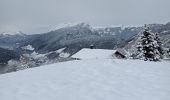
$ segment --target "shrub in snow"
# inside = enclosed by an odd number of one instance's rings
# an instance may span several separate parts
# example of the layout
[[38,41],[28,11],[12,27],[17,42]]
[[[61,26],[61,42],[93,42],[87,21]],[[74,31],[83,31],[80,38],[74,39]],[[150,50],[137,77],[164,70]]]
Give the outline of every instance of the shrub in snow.
[[164,48],[165,52],[164,53],[165,58],[164,56],[165,59],[170,59],[170,48]]
[[138,42],[136,47],[137,49],[136,58],[147,60],[152,61],[157,61],[163,57],[162,43],[161,43],[158,33],[154,33],[150,32],[149,27],[144,26],[146,27],[145,28],[141,35],[139,37]]
[[20,66],[20,62],[16,60],[9,60],[8,63],[7,67],[6,72],[10,72],[17,71],[17,67]]
[[170,57],[170,47],[168,51],[167,50],[168,56],[169,59]]
[[155,33],[155,40],[156,40],[158,45],[157,49],[160,54],[160,58],[163,59],[163,56],[165,52],[163,47],[163,43],[161,41],[160,37],[158,33]]
[[20,60],[20,65],[16,67],[16,70],[21,70],[26,69],[31,67],[35,67],[36,66],[35,57],[37,55],[38,55],[34,50],[34,49],[31,45],[27,45],[29,46],[22,47],[23,53],[21,56],[19,62]]
[[20,66],[17,67],[17,70],[21,70],[26,69],[33,65],[34,65],[34,61],[32,57],[28,54],[23,54],[20,58]]
[[31,46],[33,45],[29,45],[22,47],[22,49],[27,50],[33,51],[35,49]]

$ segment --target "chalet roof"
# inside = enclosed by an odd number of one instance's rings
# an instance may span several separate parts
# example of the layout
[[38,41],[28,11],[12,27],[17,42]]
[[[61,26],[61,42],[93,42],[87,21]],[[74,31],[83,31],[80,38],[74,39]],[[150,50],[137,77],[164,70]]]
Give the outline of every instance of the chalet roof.
[[86,59],[100,59],[103,58],[101,59],[106,58],[112,58],[113,54],[117,51],[116,50],[112,50],[100,49],[91,49],[85,48],[81,50],[77,53],[72,56],[73,58]]
[[128,54],[126,50],[121,48],[117,48],[119,49],[115,50],[125,56]]

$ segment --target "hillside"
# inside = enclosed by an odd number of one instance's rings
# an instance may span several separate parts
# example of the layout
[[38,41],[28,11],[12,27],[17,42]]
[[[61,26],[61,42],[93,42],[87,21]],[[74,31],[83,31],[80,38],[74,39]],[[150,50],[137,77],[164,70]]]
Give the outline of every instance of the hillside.
[[[55,60],[59,58],[61,56],[57,56],[60,55],[54,51],[56,51],[60,49],[65,48],[62,52],[62,54],[68,54],[67,58],[76,53],[83,48],[88,48],[91,46],[89,45],[94,45],[94,48],[99,49],[109,49],[114,50],[112,49],[122,48],[126,49],[129,53],[130,54],[134,52],[135,44],[138,37],[138,35],[143,29],[143,27],[114,27],[94,28],[88,24],[84,23],[78,23],[80,24],[76,24],[57,28],[57,29],[46,33],[27,35],[21,32],[11,33],[6,33],[0,34],[0,48],[7,48],[14,51],[15,52],[17,52],[17,56],[19,56],[25,53],[30,53],[28,52],[24,52],[21,48],[25,46],[31,45],[37,53],[45,55],[48,54],[47,57],[51,59],[49,60]],[[152,32],[158,32],[162,41],[163,45],[163,47],[165,47],[167,51],[170,47],[170,24],[168,23],[166,24],[149,24],[150,28],[151,28]],[[9,61],[9,59],[5,59],[5,63]]]
[[25,70],[6,74],[0,75],[0,96],[2,100],[100,100],[98,99],[107,100],[165,100],[170,100],[170,71],[169,62],[147,62],[135,60],[129,60],[107,59],[103,58],[101,59],[87,59],[86,59],[53,64]]
[[[98,28],[94,28],[88,24],[84,23],[80,23],[69,26],[61,27],[46,33],[36,34],[30,35],[26,35],[23,33],[19,32],[18,35],[16,32],[14,35],[10,35],[13,33],[4,33],[0,34],[0,47],[13,49],[23,47],[21,46],[31,45],[34,47],[37,52],[44,53],[55,51],[58,49],[66,47],[65,52],[67,52],[73,54],[80,50],[81,48],[85,48],[90,47],[88,46],[92,44],[95,45],[95,48],[104,49],[115,49],[117,48],[126,46],[128,44],[127,41],[133,41],[135,38],[143,29],[142,27],[123,27],[125,28],[119,27],[110,27]],[[170,26],[169,22],[166,24],[151,24],[149,25],[152,31],[160,33],[161,39],[163,42],[165,47],[169,47]]]
[[[0,48],[0,64],[3,64],[7,63],[8,60],[15,59],[19,59],[19,55],[15,52],[12,50],[11,50]],[[0,67],[1,67],[1,66],[0,65]]]

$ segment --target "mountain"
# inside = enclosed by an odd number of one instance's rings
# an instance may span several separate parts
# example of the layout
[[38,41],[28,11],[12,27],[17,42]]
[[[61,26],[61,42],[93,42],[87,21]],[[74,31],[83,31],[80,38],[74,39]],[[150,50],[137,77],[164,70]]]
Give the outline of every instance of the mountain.
[[[95,28],[92,27],[88,24],[84,23],[81,23],[77,24],[65,25],[55,28],[57,29],[46,33],[29,35],[23,34],[22,32],[10,33],[4,33],[0,35],[0,47],[2,48],[6,48],[12,50],[13,50],[19,54],[23,53],[21,49],[23,46],[27,46],[30,45],[34,48],[37,53],[43,54],[47,54],[51,51],[53,55],[57,49],[58,50],[62,48],[66,48],[61,52],[64,53],[69,54],[68,58],[69,57],[77,52],[83,48],[90,48],[91,45],[94,45],[94,48],[101,49],[111,49],[124,48],[129,51],[132,51],[129,49],[131,49],[136,41],[137,38],[139,33],[143,30],[143,27],[123,27],[125,28],[119,27],[115,27]],[[150,27],[153,32],[158,32],[161,37],[162,42],[163,40],[163,44],[166,48],[170,48],[170,23],[166,23],[168,24],[151,24],[149,25]],[[59,54],[54,54],[57,55]]]
[[[151,31],[155,33],[155,32],[158,33],[159,33],[160,38],[163,44],[163,47],[166,48],[170,48],[170,23],[166,23],[168,24],[149,24],[149,28],[150,26]],[[137,42],[138,36],[141,32],[140,32],[136,34],[135,34],[132,39],[130,39],[124,47],[125,49],[131,53],[135,52],[135,50],[134,50],[136,46],[135,46]]]
[[18,54],[12,50],[11,50],[0,48],[0,64],[6,64],[9,60],[14,59],[19,59],[19,54]]
[[8,36],[17,35],[26,35],[20,31],[17,32],[6,32],[0,33],[0,35]]
[[19,48],[21,44],[24,44],[27,40],[28,36],[25,34],[21,32],[4,32],[6,33],[1,33],[0,36],[0,47],[2,48],[6,48],[10,49]]
[[121,41],[117,39],[113,36],[102,35],[97,32],[99,31],[94,30],[90,25],[83,23],[81,23],[74,26],[65,27],[57,30],[42,34],[41,34],[36,38],[32,41],[30,43],[35,49],[37,51],[41,53],[45,53],[47,52],[54,51],[61,48],[66,48],[65,51],[66,52],[73,54],[80,50],[81,48],[90,47],[91,44],[95,45],[95,48],[103,48],[112,49],[116,46],[118,42],[122,42]]
[[119,27],[108,27],[104,28],[100,28],[96,29],[100,35],[102,35],[106,36],[104,35],[113,36],[120,39],[127,40],[131,39],[131,38],[142,30],[142,27],[123,27],[125,28]]

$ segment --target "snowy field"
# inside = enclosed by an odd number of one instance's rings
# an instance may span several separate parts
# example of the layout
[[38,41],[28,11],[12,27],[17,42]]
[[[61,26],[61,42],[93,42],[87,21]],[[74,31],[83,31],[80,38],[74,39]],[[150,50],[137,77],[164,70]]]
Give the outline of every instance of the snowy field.
[[89,59],[85,58],[85,59],[75,61],[71,61],[53,64],[39,67],[25,70],[6,74],[0,75],[0,100],[170,100],[170,62],[148,62],[136,60],[122,60],[106,58],[100,59],[92,58],[94,59]]

